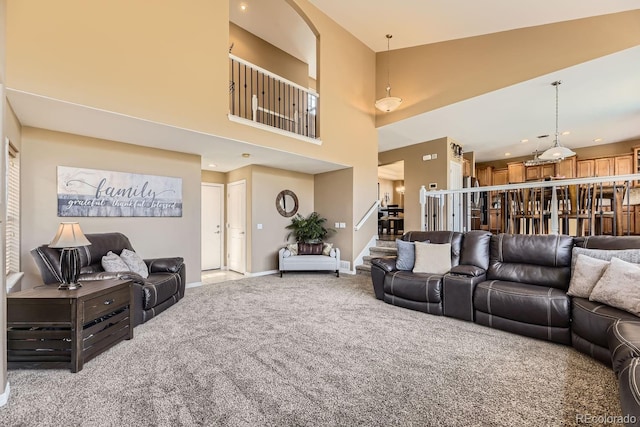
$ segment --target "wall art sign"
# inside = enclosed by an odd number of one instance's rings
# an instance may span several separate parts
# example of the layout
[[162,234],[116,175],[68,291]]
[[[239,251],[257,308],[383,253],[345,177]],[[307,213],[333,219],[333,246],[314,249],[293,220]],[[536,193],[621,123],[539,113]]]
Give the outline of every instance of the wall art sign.
[[57,172],[58,217],[182,217],[182,178],[137,174],[59,166]]

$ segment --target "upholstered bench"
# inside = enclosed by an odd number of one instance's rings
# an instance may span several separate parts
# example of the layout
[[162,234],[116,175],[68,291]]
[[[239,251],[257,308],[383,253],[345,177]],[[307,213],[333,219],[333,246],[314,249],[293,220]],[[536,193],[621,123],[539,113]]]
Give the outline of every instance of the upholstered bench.
[[331,271],[336,273],[336,277],[339,277],[340,261],[340,252],[339,248],[331,248],[329,255],[303,255],[293,254],[290,250],[285,247],[280,249],[278,253],[279,257],[279,270],[281,278],[284,271]]

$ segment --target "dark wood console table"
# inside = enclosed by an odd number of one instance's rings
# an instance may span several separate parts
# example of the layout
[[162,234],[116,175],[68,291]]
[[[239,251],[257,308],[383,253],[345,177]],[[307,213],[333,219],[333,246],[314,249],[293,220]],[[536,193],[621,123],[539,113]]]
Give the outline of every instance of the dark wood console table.
[[73,372],[81,371],[84,363],[123,340],[133,338],[133,315],[132,311],[133,289],[130,281],[120,280],[82,281],[82,287],[76,290],[58,290],[56,286],[42,286],[7,295],[7,368],[68,368]]

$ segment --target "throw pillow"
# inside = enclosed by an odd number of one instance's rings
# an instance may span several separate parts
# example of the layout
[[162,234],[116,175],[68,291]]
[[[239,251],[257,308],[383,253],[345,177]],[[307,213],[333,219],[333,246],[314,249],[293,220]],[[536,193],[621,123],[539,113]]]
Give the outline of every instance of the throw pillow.
[[624,261],[636,264],[640,264],[640,249],[607,250],[601,249],[591,249],[576,247],[572,248],[572,271],[579,254],[583,254],[592,258],[609,261],[614,257]]
[[106,272],[125,272],[130,270],[126,263],[116,254],[111,251],[109,251],[106,255],[102,257],[101,261],[102,267]]
[[329,256],[330,256],[333,245],[332,243],[323,243],[323,246],[322,255]]
[[298,243],[298,255],[321,255],[323,251],[323,243]]
[[603,303],[629,312],[640,317],[640,265],[626,262],[615,257],[612,258],[609,266],[595,286],[588,300]]
[[398,239],[396,239],[397,252],[396,265],[397,270],[409,271],[413,270],[415,261],[415,247],[414,242],[408,242]]
[[445,274],[451,269],[451,243],[441,244],[436,244],[426,243],[415,241],[415,262],[413,270],[414,273],[422,273]]
[[298,255],[298,247],[297,243],[292,243],[294,244],[288,244],[286,248],[287,248],[292,256]]
[[588,298],[590,295],[594,287],[605,271],[611,262],[589,257],[583,254],[578,254],[574,267],[567,294],[575,297]]
[[128,270],[134,272],[138,274],[144,278],[148,278],[149,274],[148,268],[146,264],[140,256],[136,253],[125,248],[120,255],[121,259],[125,262],[128,267]]

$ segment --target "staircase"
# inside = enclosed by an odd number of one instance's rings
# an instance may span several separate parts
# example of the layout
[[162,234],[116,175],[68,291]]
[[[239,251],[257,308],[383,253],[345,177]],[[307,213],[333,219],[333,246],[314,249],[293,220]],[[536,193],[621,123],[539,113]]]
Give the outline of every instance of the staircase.
[[395,240],[382,240],[378,239],[376,242],[376,246],[370,247],[370,255],[364,256],[363,260],[364,264],[356,266],[356,274],[370,275],[371,267],[371,259],[373,258],[389,256],[397,256],[397,250]]

